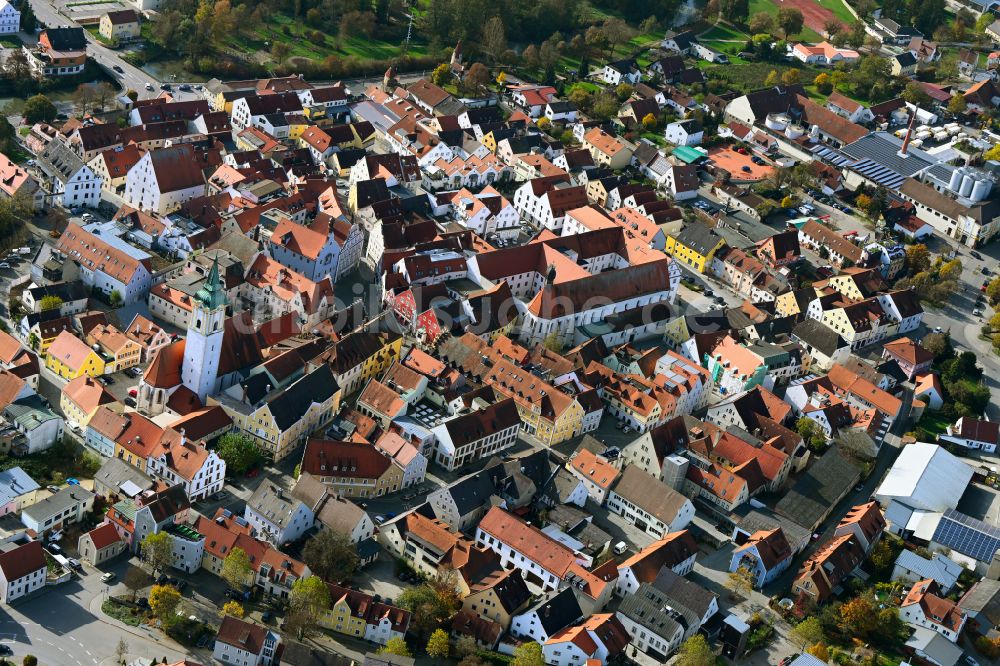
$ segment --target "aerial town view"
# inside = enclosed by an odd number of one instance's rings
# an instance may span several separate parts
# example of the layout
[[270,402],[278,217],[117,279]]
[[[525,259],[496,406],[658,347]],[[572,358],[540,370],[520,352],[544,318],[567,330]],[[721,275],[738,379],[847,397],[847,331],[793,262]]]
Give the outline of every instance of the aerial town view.
[[1000,666],[1000,0],[0,0],[0,666]]

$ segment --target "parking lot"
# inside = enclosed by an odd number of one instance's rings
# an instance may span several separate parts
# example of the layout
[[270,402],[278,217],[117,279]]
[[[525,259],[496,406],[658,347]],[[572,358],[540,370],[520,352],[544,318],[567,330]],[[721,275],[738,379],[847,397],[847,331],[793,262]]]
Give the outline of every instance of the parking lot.
[[716,146],[708,150],[709,158],[718,166],[729,171],[735,181],[754,182],[762,180],[774,172],[774,167],[768,164],[762,159],[747,151],[750,154],[743,154],[729,146]]

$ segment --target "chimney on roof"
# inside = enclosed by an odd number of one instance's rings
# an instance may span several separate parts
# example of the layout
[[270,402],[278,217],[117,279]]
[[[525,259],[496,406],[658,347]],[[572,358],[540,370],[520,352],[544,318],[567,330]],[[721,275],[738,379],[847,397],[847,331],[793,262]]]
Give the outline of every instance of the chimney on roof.
[[899,152],[897,153],[899,157],[904,158],[908,157],[907,152],[916,118],[917,114],[917,108],[915,107],[901,148]]

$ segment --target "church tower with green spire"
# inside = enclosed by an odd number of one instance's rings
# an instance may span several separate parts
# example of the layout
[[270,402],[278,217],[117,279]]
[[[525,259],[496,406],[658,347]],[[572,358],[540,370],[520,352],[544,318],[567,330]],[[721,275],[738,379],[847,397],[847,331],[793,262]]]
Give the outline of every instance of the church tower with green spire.
[[213,264],[205,284],[196,294],[192,302],[192,310],[185,341],[185,348],[181,376],[183,385],[195,393],[204,405],[207,396],[215,392],[218,378],[225,320],[228,301],[220,277],[216,258]]

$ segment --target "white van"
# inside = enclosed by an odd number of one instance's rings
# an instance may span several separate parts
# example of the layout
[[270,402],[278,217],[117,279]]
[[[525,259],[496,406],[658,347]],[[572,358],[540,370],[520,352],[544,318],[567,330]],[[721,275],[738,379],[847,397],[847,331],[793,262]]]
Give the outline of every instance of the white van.
[[625,541],[620,541],[613,546],[613,551],[616,555],[620,555],[625,553],[628,547]]

